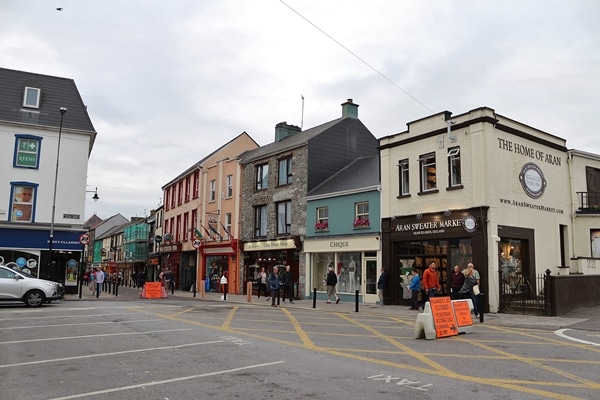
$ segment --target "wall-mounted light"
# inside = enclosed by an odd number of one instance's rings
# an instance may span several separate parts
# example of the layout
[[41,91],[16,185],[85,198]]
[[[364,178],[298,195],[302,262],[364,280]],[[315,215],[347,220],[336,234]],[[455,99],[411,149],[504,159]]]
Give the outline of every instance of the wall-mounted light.
[[419,220],[422,218],[422,213],[421,215],[420,213],[416,215],[416,219]]
[[97,188],[97,186],[94,191],[87,191],[86,189],[86,193],[94,193],[94,196],[93,194],[92,199],[96,202],[100,199],[98,195]]
[[445,210],[444,212],[444,216],[448,217],[449,216],[453,213],[449,210]]

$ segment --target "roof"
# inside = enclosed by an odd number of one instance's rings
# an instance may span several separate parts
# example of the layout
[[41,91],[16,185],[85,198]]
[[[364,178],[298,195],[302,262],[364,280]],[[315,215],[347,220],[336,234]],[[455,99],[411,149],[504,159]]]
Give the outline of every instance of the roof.
[[271,143],[253,150],[246,151],[239,156],[242,164],[248,163],[303,146],[307,144],[310,139],[326,131],[346,118],[353,118],[351,117],[342,117],[334,120],[287,137],[279,141]]
[[[3,68],[0,68],[0,119],[0,123],[47,127],[59,128],[61,117],[60,108],[65,106],[68,110],[63,119],[63,129],[86,132],[91,134],[90,152],[96,136],[96,132],[88,114],[87,110],[73,79],[52,76]],[[24,87],[32,87],[41,89],[41,98],[39,109],[29,109],[23,107]]]
[[316,196],[346,192],[358,191],[361,189],[372,189],[380,185],[379,164],[379,155],[373,155],[375,156],[363,157],[355,160],[327,179],[317,186],[307,194],[307,197]]

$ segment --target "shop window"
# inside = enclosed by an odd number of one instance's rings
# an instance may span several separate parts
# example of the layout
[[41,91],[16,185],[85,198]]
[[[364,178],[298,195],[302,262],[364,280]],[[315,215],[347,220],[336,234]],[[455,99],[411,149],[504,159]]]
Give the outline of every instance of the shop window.
[[594,258],[600,258],[600,230],[592,230],[591,233],[591,257]]
[[408,159],[404,159],[399,161],[398,165],[399,169],[399,197],[405,196],[410,196],[409,179],[409,163]]
[[226,178],[226,198],[231,198],[233,195],[233,175],[228,175]]
[[11,184],[11,202],[10,221],[27,223],[35,221],[34,214],[37,190],[38,185],[25,182],[15,182]]
[[263,164],[256,167],[256,190],[263,190],[267,188],[268,188],[268,176],[269,168],[268,164]]
[[265,237],[267,229],[267,220],[266,205],[254,206],[254,237]]
[[453,188],[462,187],[461,170],[460,147],[454,147],[449,149],[447,156],[448,158],[449,182],[449,186]]
[[14,159],[13,166],[17,168],[24,168],[39,169],[39,157],[42,138],[40,137],[29,135],[15,135],[16,140],[15,145]]
[[312,257],[313,261],[313,286],[320,291],[326,291],[326,282],[329,267],[332,267],[336,275],[338,281],[336,290],[341,293],[354,293],[356,289],[361,293],[362,275],[362,261],[360,252],[343,252],[337,253],[326,252],[322,253],[314,253]]
[[277,234],[289,234],[291,226],[291,201],[285,201],[277,203]]
[[278,160],[278,186],[285,185],[292,183],[292,158],[290,157]]
[[436,183],[437,179],[436,172],[436,160],[435,153],[428,153],[430,154],[422,155],[419,160],[420,165],[421,189],[420,187],[421,192],[434,191],[437,187]]
[[40,104],[41,94],[41,89],[37,88],[29,87],[25,87],[23,102],[23,107],[34,108],[38,109]]
[[215,180],[211,180],[209,186],[210,184],[209,193],[209,200],[210,202],[214,202],[216,198],[216,182]]

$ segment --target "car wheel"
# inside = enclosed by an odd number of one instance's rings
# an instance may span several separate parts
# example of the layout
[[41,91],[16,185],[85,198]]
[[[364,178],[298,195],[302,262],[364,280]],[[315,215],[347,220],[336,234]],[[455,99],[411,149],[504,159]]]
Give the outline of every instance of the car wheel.
[[39,290],[34,290],[27,292],[25,296],[24,297],[24,301],[27,307],[38,307],[42,305],[45,301],[45,296],[43,292]]

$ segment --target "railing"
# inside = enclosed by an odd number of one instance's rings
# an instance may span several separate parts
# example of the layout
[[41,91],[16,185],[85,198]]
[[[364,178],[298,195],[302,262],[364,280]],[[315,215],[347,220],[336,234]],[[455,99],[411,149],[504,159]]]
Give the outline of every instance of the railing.
[[576,192],[579,198],[579,203],[580,207],[578,208],[577,213],[589,214],[593,214],[597,213],[600,214],[600,192]]
[[499,272],[501,285],[500,288],[500,295],[499,312],[506,313],[517,313],[537,315],[546,315],[544,296],[545,291],[544,286],[545,282],[544,275],[539,275],[532,281],[518,272]]

